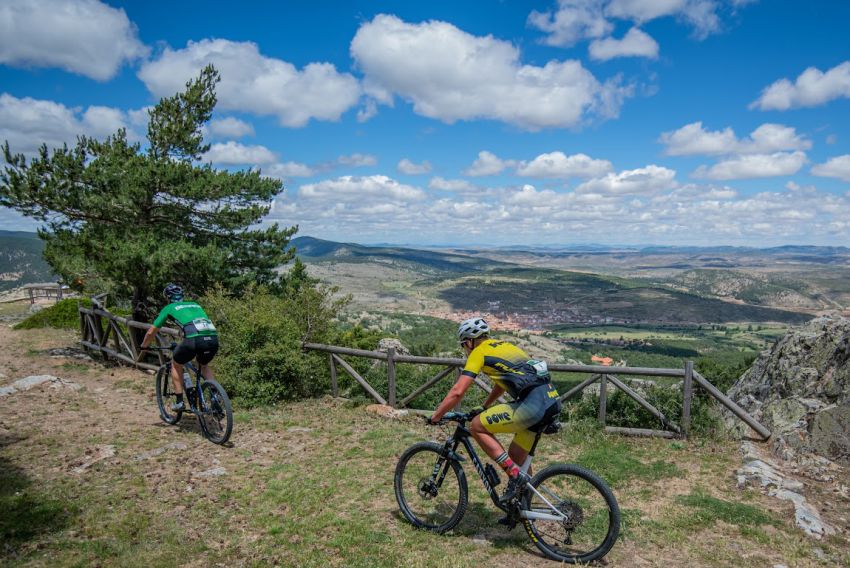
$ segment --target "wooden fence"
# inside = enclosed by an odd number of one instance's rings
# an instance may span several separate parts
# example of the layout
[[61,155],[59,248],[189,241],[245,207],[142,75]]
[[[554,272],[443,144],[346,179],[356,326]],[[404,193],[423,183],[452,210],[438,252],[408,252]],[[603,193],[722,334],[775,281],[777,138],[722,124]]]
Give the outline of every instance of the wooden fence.
[[[705,390],[765,439],[770,438],[771,432],[694,370],[692,361],[686,361],[682,369],[598,366],[590,365],[549,364],[549,371],[589,374],[588,378],[560,396],[562,401],[568,400],[596,382],[600,383],[598,419],[608,432],[635,435],[668,437],[688,437],[691,426],[691,411],[695,384]],[[397,354],[392,347],[387,352],[362,350],[322,344],[306,343],[304,349],[328,352],[333,396],[339,396],[338,368],[342,368],[350,376],[378,403],[398,408],[408,408],[411,402],[452,374],[456,381],[466,360],[456,358],[426,357]],[[92,309],[79,306],[80,319],[81,345],[86,349],[99,352],[104,359],[113,359],[144,369],[155,370],[166,361],[161,351],[154,352],[159,359],[159,365],[136,361],[139,351],[136,334],[130,330],[148,330],[152,325],[115,315],[105,310],[95,297]],[[683,398],[682,411],[678,424],[665,415],[619,378],[623,375],[683,378]],[[606,426],[606,414],[609,385],[618,389],[634,400],[659,420],[666,430],[655,430]],[[442,370],[399,401],[396,383],[396,365],[402,363],[444,366]],[[386,361],[388,385],[386,398],[371,385],[348,363],[343,359],[342,355]],[[180,338],[179,329],[161,328],[156,338],[156,345],[163,346]],[[486,393],[492,392],[490,384],[479,376],[474,379],[474,384]]]
[[[560,396],[562,401],[568,400],[596,382],[600,383],[598,419],[607,432],[634,435],[670,437],[689,437],[691,426],[691,414],[695,384],[701,387],[766,440],[772,433],[693,369],[693,361],[686,361],[682,369],[601,366],[592,365],[549,364],[550,372],[566,372],[588,374],[588,378]],[[338,397],[338,367],[342,369],[363,387],[366,392],[380,404],[389,405],[395,408],[407,408],[412,401],[446,377],[453,374],[456,381],[466,360],[454,358],[426,357],[396,354],[392,347],[385,352],[363,350],[322,344],[306,343],[304,349],[328,352],[333,395]],[[619,378],[623,375],[683,378],[683,397],[682,412],[678,424],[665,415]],[[659,420],[666,430],[655,430],[606,426],[606,411],[609,386],[615,387],[634,400]],[[445,366],[442,370],[405,397],[399,401],[396,385],[396,366],[400,363]],[[342,355],[387,361],[387,398],[385,398],[343,359]],[[474,384],[488,395],[493,387],[479,376],[474,379]]]
[[[165,355],[160,351],[153,352],[158,358],[160,362],[156,365],[136,360],[140,350],[137,340],[138,335],[131,330],[146,330],[150,328],[151,324],[140,322],[115,315],[105,310],[96,300],[92,309],[79,306],[80,319],[81,345],[86,349],[99,352],[104,360],[114,359],[141,368],[149,370],[157,370],[165,361]],[[180,341],[180,330],[165,327],[160,329],[156,337],[156,346],[167,346],[173,341]]]

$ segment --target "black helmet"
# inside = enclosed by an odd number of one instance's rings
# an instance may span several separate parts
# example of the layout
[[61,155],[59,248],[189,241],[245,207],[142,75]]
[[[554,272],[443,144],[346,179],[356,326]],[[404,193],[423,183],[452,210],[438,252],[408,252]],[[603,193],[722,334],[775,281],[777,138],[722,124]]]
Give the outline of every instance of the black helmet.
[[170,283],[164,288],[163,292],[164,296],[171,302],[181,301],[184,297],[184,293],[183,289],[179,284]]

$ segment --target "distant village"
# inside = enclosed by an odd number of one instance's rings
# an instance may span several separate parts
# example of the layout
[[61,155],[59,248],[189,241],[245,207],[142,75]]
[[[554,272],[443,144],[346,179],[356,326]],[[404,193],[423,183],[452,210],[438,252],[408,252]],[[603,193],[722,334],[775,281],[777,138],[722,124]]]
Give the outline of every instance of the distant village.
[[564,324],[585,325],[627,325],[635,322],[625,319],[593,314],[581,314],[569,308],[521,313],[502,310],[500,301],[488,301],[488,310],[478,311],[429,310],[424,315],[455,321],[459,321],[476,316],[483,316],[494,329],[505,331],[526,332],[534,334],[541,334],[551,327]]

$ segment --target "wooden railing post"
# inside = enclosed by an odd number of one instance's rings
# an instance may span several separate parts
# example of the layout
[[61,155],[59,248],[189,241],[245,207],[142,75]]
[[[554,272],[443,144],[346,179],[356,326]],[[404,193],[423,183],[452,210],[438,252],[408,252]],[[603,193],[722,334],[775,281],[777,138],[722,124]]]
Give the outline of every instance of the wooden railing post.
[[693,394],[693,361],[685,361],[685,375],[683,385],[683,402],[681,423],[682,433],[685,440],[689,437],[691,422],[691,410]]
[[329,359],[331,380],[332,392],[334,398],[338,397],[338,389],[337,370],[335,361],[332,353],[328,354]]
[[391,407],[396,408],[396,379],[395,356],[395,350],[393,347],[389,347],[387,352],[388,358],[387,357],[388,387],[388,402]]
[[607,375],[602,375],[600,383],[599,410],[598,415],[598,419],[600,423],[604,428],[606,420],[607,400]]

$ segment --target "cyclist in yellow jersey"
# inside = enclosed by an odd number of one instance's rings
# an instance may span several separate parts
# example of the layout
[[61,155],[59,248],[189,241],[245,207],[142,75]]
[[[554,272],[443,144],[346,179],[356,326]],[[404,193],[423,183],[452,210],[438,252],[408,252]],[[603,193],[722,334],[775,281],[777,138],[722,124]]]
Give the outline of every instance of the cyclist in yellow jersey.
[[[461,376],[428,420],[432,424],[436,423],[448,412],[458,404],[479,373],[483,372],[494,382],[494,388],[483,404],[483,409],[470,423],[470,431],[485,453],[500,465],[510,478],[507,490],[501,499],[504,503],[514,497],[524,478],[520,478],[520,466],[525,462],[534,440],[538,426],[544,425],[560,413],[561,404],[558,392],[551,383],[548,374],[538,361],[534,361],[520,348],[508,342],[490,339],[488,323],[480,317],[464,321],[459,327],[458,338],[468,357]],[[515,433],[514,437],[507,453],[496,437],[495,433]],[[513,402],[493,405],[505,391],[514,398]]]

